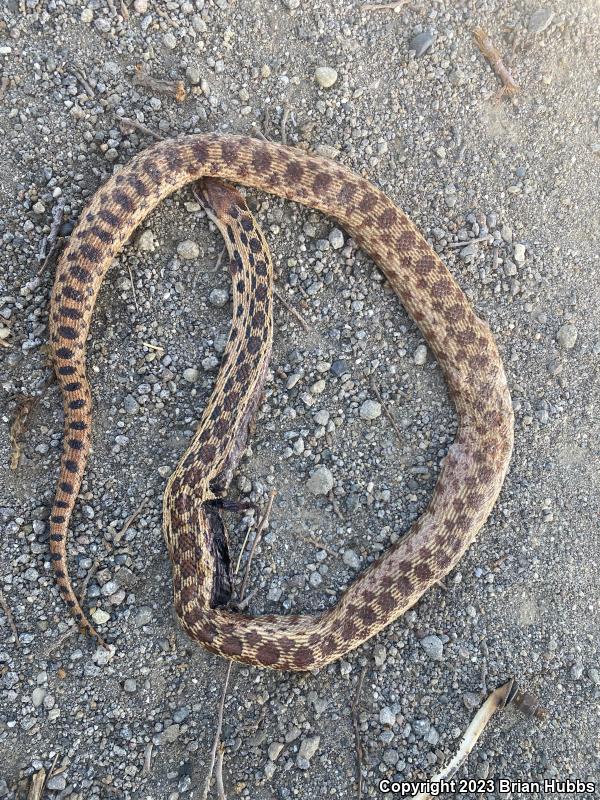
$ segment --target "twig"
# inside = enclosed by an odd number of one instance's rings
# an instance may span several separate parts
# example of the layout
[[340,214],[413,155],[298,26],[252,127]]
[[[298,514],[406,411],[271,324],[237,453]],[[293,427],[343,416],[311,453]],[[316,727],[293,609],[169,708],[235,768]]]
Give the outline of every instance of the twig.
[[31,782],[27,796],[27,800],[41,800],[44,787],[46,780],[46,772],[43,767],[32,776]]
[[127,263],[127,267],[130,278],[131,285],[132,291],[132,295],[135,307],[137,312],[139,313],[139,306],[137,300],[136,292],[135,290],[134,279],[131,267],[129,263]]
[[221,745],[218,750],[216,758],[215,771],[215,780],[218,800],[227,800],[224,787],[222,771],[224,755],[223,745]]
[[488,61],[492,69],[502,83],[502,88],[500,94],[512,95],[519,91],[520,88],[514,80],[510,72],[503,62],[500,53],[497,49],[484,29],[477,27],[473,33],[475,40],[480,51]]
[[78,627],[75,625],[73,625],[55,642],[50,646],[46,652],[46,657],[49,657],[54,651],[59,649],[65,641],[78,631]]
[[283,145],[287,145],[287,136],[286,127],[290,112],[289,107],[285,106],[282,116],[281,123],[281,142]]
[[354,699],[351,708],[352,718],[355,740],[357,779],[357,800],[361,800],[362,796],[362,770],[364,759],[364,750],[360,735],[359,709],[361,692],[367,668],[366,664],[360,674]]
[[308,323],[304,319],[297,310],[290,305],[280,293],[277,289],[274,289],[274,295],[282,304],[297,320],[305,331],[305,332],[309,332],[310,330]]
[[55,254],[57,249],[57,241],[59,232],[63,219],[65,204],[65,199],[61,196],[54,207],[52,213],[52,219],[51,228],[48,236],[43,239],[38,258],[42,263],[37,272],[38,277],[46,268],[51,259]]
[[86,92],[91,98],[95,98],[95,93],[93,89],[88,82],[83,73],[82,70],[77,67],[72,67],[73,72],[80,82],[84,88]]
[[173,81],[155,78],[145,71],[142,65],[136,65],[135,70],[134,83],[155,92],[163,93],[172,95],[177,102],[182,102],[186,96],[185,86],[182,80],[177,80]]
[[87,588],[91,579],[97,571],[99,566],[99,560],[100,559],[96,558],[87,573],[84,579],[82,584],[80,593],[79,602],[80,606],[82,606],[87,592]]
[[0,590],[0,606],[4,612],[10,629],[14,637],[15,641],[15,647],[20,650],[20,644],[18,636],[18,633],[12,612],[7,602],[2,590]]
[[304,541],[311,544],[316,547],[323,550],[333,556],[339,557],[339,553],[325,543],[318,539],[313,536],[300,536]]
[[276,490],[272,490],[269,497],[265,511],[257,526],[256,533],[251,547],[239,593],[240,598],[240,602],[244,600],[246,587],[249,576],[250,569],[255,550],[268,524],[271,511],[276,494]]
[[164,346],[159,345],[155,345],[151,343],[143,341],[142,345],[152,350],[164,353],[166,351],[165,350]]
[[383,399],[379,390],[373,379],[370,384],[381,406],[393,429],[400,444],[403,444],[403,439],[402,434],[394,418]]
[[398,13],[403,6],[407,4],[410,0],[392,0],[391,2],[377,3],[369,3],[361,5],[361,10],[365,11],[382,10],[392,10]]
[[10,80],[7,76],[3,76],[0,81],[0,100],[4,100],[3,99],[10,84]]
[[140,131],[160,141],[164,140],[164,137],[148,127],[134,119],[126,117],[119,117],[119,124],[123,129],[123,126]]
[[146,746],[144,753],[143,774],[149,774],[151,770],[151,765],[153,749],[153,745],[150,741]]
[[481,237],[465,240],[467,241],[455,242],[448,243],[444,246],[447,248],[462,248],[474,243],[479,243],[488,241],[488,236]]
[[[222,790],[222,768],[223,754],[220,746],[225,702],[233,661],[229,661],[220,700],[217,717],[217,725],[211,753],[209,767],[201,800],[207,800],[211,782],[214,772],[218,792]],[[272,490],[265,512],[258,525],[254,541],[249,554],[243,581],[239,594],[240,598],[239,602],[243,603],[245,599],[245,589],[250,567],[258,541],[267,525],[270,512],[276,492]],[[224,793],[219,795],[219,800],[226,799]],[[240,559],[235,570],[236,576],[239,569]],[[218,753],[220,760],[217,764]]]
[[112,548],[117,546],[127,531],[139,516],[147,502],[147,498],[145,496],[136,509],[126,520],[119,532],[113,538]]

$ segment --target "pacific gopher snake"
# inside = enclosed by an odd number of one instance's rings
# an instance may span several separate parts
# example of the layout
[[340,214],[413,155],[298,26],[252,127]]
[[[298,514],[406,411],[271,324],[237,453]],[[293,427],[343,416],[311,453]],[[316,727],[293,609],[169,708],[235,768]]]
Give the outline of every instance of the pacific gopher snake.
[[257,404],[269,356],[272,332],[272,280],[269,250],[242,197],[209,181],[206,189],[231,252],[235,317],[216,385],[191,444],[172,476],[164,496],[164,529],[173,566],[175,606],[185,631],[210,651],[248,663],[280,669],[303,670],[324,666],[365,641],[406,611],[427,589],[453,568],[488,516],[503,484],[513,445],[513,412],[502,363],[488,326],[479,319],[451,275],[405,214],[372,184],[341,165],[301,151],[240,136],[208,134],[157,143],[137,156],[99,189],[85,209],[60,260],[51,301],[51,344],[55,368],[64,398],[65,434],[59,481],[51,517],[51,556],[60,591],[82,627],[103,642],[85,617],[72,590],[66,563],[67,530],[90,447],[91,397],[85,371],[85,343],[97,294],[106,271],[135,228],[164,197],[191,181],[204,177],[221,178],[258,188],[314,208],[336,219],[378,265],[421,330],[443,371],[459,416],[459,434],[445,459],[429,507],[404,536],[350,586],[332,609],[316,616],[245,616],[224,607],[229,591],[228,555],[216,500],[224,494],[244,442],[247,426]]

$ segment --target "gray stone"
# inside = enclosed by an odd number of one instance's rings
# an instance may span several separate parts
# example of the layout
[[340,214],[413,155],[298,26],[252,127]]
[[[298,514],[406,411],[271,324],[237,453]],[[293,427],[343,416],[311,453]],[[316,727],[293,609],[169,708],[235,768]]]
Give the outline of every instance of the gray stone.
[[409,45],[409,50],[415,52],[415,57],[419,58],[429,50],[433,43],[433,35],[429,32],[422,32],[413,37]]
[[344,564],[345,564],[353,569],[358,570],[361,565],[361,561],[359,556],[354,550],[350,549],[346,549],[343,554],[343,560]]
[[198,380],[199,374],[198,369],[194,368],[186,368],[183,373],[184,380],[190,383],[194,383]]
[[330,470],[324,466],[319,466],[314,471],[306,482],[306,486],[309,491],[316,495],[325,495],[334,487],[334,479]]
[[435,661],[441,661],[443,657],[443,644],[440,638],[436,635],[430,635],[423,638],[420,643],[428,656]]
[[341,249],[344,245],[344,236],[342,231],[337,228],[333,228],[329,234],[328,238],[329,242],[334,249]]
[[396,720],[396,715],[391,708],[386,706],[381,709],[379,716],[379,720],[381,724],[386,726],[391,727],[395,724]]
[[416,348],[414,353],[413,358],[415,364],[421,366],[425,365],[427,358],[427,353],[428,353],[426,345],[422,344]]
[[373,420],[377,418],[381,415],[381,404],[378,402],[370,399],[365,401],[364,401],[360,408],[359,414],[362,419],[369,420]]
[[575,346],[578,336],[577,328],[572,323],[567,323],[560,328],[556,335],[556,339],[560,347],[564,349],[571,349]]
[[320,736],[316,735],[314,736],[306,737],[301,743],[298,756],[300,759],[304,759],[309,762],[316,753],[320,743]]
[[46,788],[52,791],[61,791],[65,789],[67,784],[66,779],[64,773],[60,773],[49,778],[46,784]]
[[337,80],[338,74],[336,70],[327,66],[322,66],[315,69],[314,78],[318,85],[323,88],[329,88],[333,86]]
[[331,364],[330,371],[335,377],[340,377],[349,371],[346,360],[340,359],[335,361]]
[[555,15],[554,11],[548,8],[541,8],[537,10],[530,16],[528,24],[528,31],[533,34],[538,34],[546,30],[551,23]]
[[200,250],[198,244],[191,240],[186,240],[179,243],[177,247],[177,253],[179,257],[185,260],[191,260],[195,259],[199,256]]
[[226,289],[216,288],[210,291],[209,298],[209,302],[212,306],[220,308],[225,306],[227,304],[229,297],[229,291]]

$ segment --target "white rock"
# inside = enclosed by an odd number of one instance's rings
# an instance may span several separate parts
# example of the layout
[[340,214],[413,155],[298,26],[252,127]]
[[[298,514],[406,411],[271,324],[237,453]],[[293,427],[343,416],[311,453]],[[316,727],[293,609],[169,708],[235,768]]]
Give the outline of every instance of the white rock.
[[379,719],[381,724],[391,727],[395,724],[396,716],[390,708],[386,706],[380,710]]
[[334,85],[338,78],[338,74],[336,70],[330,67],[322,66],[315,69],[314,77],[317,84],[323,88],[329,88]]
[[517,263],[523,263],[525,260],[525,253],[526,251],[525,246],[521,243],[515,243],[513,248],[513,252],[514,258]]
[[94,611],[92,615],[94,622],[99,625],[106,623],[110,619],[110,615],[104,610],[99,608]]
[[362,419],[369,420],[373,420],[377,418],[381,415],[381,404],[378,402],[371,399],[364,401],[360,408],[359,414]]
[[299,751],[299,758],[302,758],[309,762],[315,754],[320,744],[320,736],[319,735],[308,737],[302,740]]
[[309,491],[316,495],[325,495],[334,487],[334,479],[330,470],[324,466],[319,466],[314,471],[306,482],[306,486]]
[[557,334],[556,339],[559,345],[564,349],[571,349],[575,346],[578,336],[577,328],[572,323],[567,323],[560,328]]
[[192,260],[198,257],[200,252],[199,247],[196,242],[190,240],[186,240],[179,243],[177,247],[177,253],[179,257],[185,260]]
[[195,368],[186,368],[183,373],[183,379],[190,383],[195,383],[198,379],[199,375],[199,371]]
[[427,355],[427,347],[422,344],[417,347],[414,353],[413,358],[415,364],[421,366],[426,363]]
[[156,245],[154,234],[150,229],[145,229],[141,234],[138,240],[138,249],[141,251],[150,252],[154,250]]

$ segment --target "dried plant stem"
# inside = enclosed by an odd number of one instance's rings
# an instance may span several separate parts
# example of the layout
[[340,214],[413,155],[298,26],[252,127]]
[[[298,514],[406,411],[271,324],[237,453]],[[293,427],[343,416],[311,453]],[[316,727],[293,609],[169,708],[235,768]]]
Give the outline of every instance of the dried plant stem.
[[310,328],[308,324],[296,309],[290,305],[277,289],[274,289],[274,295],[290,313],[294,316],[301,326],[306,332],[309,332]]
[[150,136],[159,141],[164,140],[164,137],[148,127],[134,119],[126,117],[119,117],[119,122],[121,127],[125,127],[137,130]]
[[501,55],[484,29],[477,27],[473,33],[477,46],[488,61],[492,69],[502,83],[502,87],[501,94],[512,95],[519,91],[520,88],[514,80],[510,72],[503,62]]

